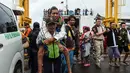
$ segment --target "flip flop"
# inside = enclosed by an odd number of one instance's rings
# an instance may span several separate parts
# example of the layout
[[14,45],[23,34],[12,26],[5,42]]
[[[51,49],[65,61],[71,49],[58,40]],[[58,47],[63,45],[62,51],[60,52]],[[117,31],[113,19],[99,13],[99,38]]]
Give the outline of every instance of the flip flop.
[[91,65],[89,64],[84,64],[85,67],[89,67]]

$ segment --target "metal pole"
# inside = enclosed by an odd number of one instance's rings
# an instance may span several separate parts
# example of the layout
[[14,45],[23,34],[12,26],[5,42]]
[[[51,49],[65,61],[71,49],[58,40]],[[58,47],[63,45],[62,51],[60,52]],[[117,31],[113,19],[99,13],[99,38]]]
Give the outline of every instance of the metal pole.
[[[21,19],[23,19],[23,15],[19,16],[19,26],[20,28],[24,26],[23,24],[23,20]],[[23,0],[19,0],[19,6],[22,7],[23,7],[22,2],[23,4]]]
[[24,6],[25,12],[24,13],[24,17],[29,17],[29,0],[24,0]]
[[113,9],[112,3],[113,5],[113,0],[110,0],[110,8],[109,6],[110,10],[110,17],[112,17],[113,10],[112,7]]
[[[118,0],[115,0],[114,3],[114,11],[115,23],[118,24]],[[118,26],[119,28],[119,25]]]
[[105,14],[105,18],[108,18],[108,0],[106,0],[106,9],[105,7],[106,11]]
[[[105,19],[108,18],[108,0],[106,0],[106,4],[105,13]],[[105,22],[105,26],[108,27],[108,22]]]
[[66,0],[66,10],[68,16],[68,0]]

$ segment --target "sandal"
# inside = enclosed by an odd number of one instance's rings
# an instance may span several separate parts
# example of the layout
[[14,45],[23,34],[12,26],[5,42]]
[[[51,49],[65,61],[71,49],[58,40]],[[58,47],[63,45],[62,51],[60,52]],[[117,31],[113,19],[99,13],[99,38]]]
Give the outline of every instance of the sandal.
[[124,61],[123,63],[126,65],[128,65],[130,64]]
[[89,67],[90,66],[89,62],[88,64],[84,64],[85,67]]

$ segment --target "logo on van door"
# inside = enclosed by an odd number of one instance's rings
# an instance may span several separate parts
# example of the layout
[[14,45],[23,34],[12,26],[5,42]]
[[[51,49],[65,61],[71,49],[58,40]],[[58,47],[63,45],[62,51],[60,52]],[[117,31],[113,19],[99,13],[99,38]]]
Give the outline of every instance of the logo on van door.
[[8,33],[4,34],[4,35],[6,39],[10,39],[20,36],[20,33],[18,32],[10,32],[12,33]]

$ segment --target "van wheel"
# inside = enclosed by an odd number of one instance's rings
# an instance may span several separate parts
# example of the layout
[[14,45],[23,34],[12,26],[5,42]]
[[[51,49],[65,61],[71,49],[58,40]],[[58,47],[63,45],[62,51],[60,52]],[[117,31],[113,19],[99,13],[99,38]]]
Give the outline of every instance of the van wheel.
[[21,64],[18,64],[15,66],[14,73],[22,73],[22,68]]

